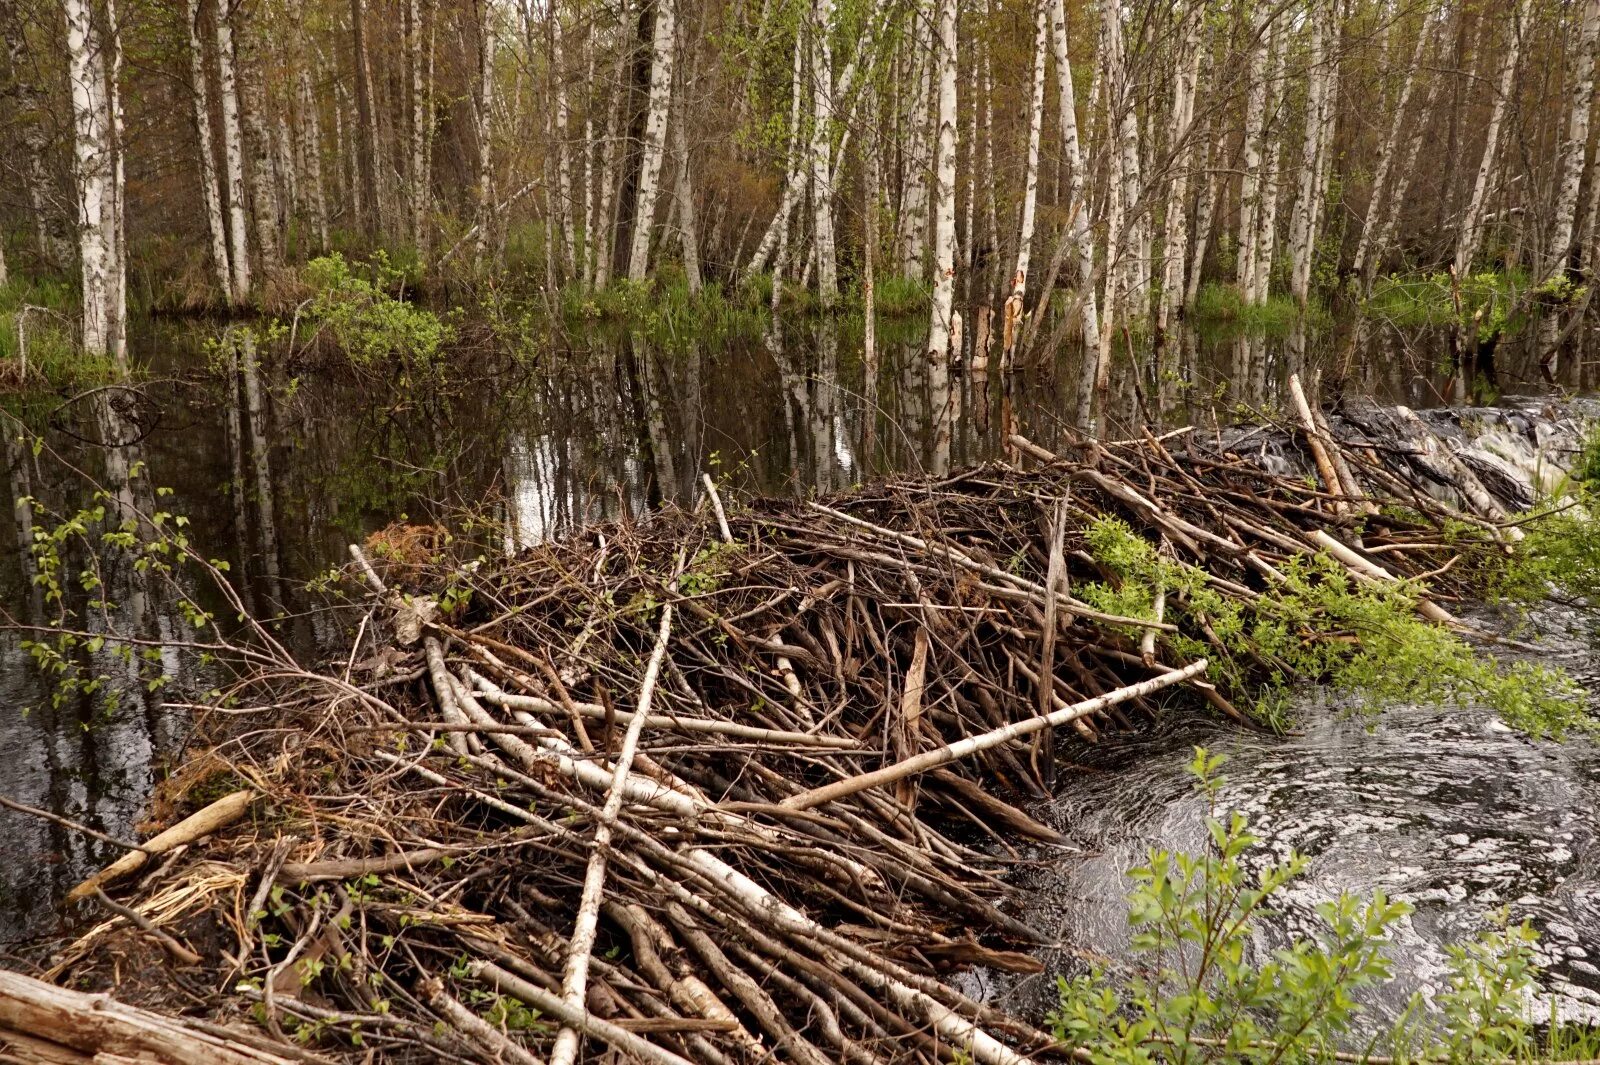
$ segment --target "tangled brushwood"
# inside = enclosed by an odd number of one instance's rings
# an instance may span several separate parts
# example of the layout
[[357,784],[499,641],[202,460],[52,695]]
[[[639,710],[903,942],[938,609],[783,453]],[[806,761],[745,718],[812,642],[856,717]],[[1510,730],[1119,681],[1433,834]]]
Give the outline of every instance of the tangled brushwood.
[[[83,886],[115,914],[60,953],[50,977],[74,987],[103,987],[131,942],[171,955],[169,1008],[202,1040],[230,1020],[246,1056],[497,1062],[623,1060],[659,1063],[969,1061],[1000,1065],[1083,1055],[1028,1021],[961,994],[945,977],[968,966],[1038,972],[1037,933],[1007,912],[1009,864],[1058,837],[1023,808],[1050,785],[1054,728],[1100,738],[1185,699],[1246,723],[1280,708],[1259,692],[1307,682],[1408,685],[1423,698],[1494,700],[1526,726],[1558,732],[1583,720],[1561,677],[1486,666],[1448,603],[1517,551],[1516,500],[1417,423],[1399,431],[1382,411],[1328,424],[1306,409],[1290,430],[1188,433],[1079,446],[1063,457],[1013,436],[1014,459],[938,480],[896,480],[825,501],[725,501],[711,484],[700,508],[596,527],[493,563],[419,562],[415,552],[355,551],[367,597],[352,647],[321,674],[269,666],[229,697],[250,724],[213,737],[231,791]],[[1426,633],[1428,668],[1381,669]]]

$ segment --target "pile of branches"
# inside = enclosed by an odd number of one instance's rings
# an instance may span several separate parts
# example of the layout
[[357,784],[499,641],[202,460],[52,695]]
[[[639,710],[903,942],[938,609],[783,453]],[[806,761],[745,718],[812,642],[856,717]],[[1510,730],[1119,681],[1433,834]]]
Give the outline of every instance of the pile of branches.
[[[1309,411],[1280,442],[1307,471],[1268,472],[1264,460],[1199,431],[1080,446],[1064,457],[1013,436],[1015,459],[936,480],[899,479],[824,501],[755,501],[728,509],[709,480],[700,510],[600,526],[486,565],[413,564],[378,543],[353,552],[370,593],[352,650],[320,676],[270,667],[230,694],[232,719],[270,709],[270,720],[207,751],[240,789],[159,836],[85,887],[118,913],[69,948],[51,974],[92,981],[106,939],[122,930],[170,952],[190,1010],[249,1012],[273,1037],[343,1057],[521,1063],[605,1058],[656,1063],[967,1061],[1005,1065],[1079,1055],[1030,1023],[960,992],[947,977],[970,966],[1037,972],[1038,933],[1007,912],[1006,869],[1059,837],[1025,809],[1049,784],[1053,729],[1099,737],[1184,699],[1245,721],[1236,696],[1206,680],[1206,657],[1177,655],[1207,634],[1156,609],[1136,618],[1094,608],[1074,591],[1113,578],[1083,536],[1090,523],[1113,516],[1233,600],[1256,601],[1298,556],[1316,555],[1373,584],[1441,571],[1416,609],[1448,626],[1449,554],[1469,548],[1441,533],[1445,520],[1482,530],[1471,550],[1498,551],[1511,534],[1502,505],[1447,447],[1364,438],[1342,443]],[[118,900],[115,878],[155,868]]]

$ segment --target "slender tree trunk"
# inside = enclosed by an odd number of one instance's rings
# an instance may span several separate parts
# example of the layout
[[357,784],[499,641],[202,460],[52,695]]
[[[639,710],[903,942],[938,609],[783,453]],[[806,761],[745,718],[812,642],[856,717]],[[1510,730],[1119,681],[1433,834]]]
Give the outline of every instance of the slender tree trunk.
[[931,121],[933,64],[928,60],[933,53],[932,20],[928,0],[916,0],[912,15],[910,63],[913,81],[908,126],[904,136],[902,197],[899,224],[899,254],[901,275],[913,278],[922,276],[924,271],[928,222],[929,181],[931,176]]
[[1090,209],[1087,201],[1085,164],[1079,136],[1073,79],[1070,62],[1064,0],[1050,0],[1053,48],[1056,60],[1063,153],[1069,170],[1068,235],[1075,248],[1079,274],[1081,318],[1084,348],[1098,352],[1100,341],[1100,330],[1094,266],[1095,247],[1089,219]]
[[426,261],[428,254],[427,216],[430,208],[430,176],[428,170],[427,140],[431,135],[429,116],[429,80],[425,74],[431,63],[431,49],[423,40],[424,0],[407,0],[407,49],[409,57],[410,103],[409,185],[410,189],[410,235],[420,260]]
[[793,56],[789,132],[786,148],[785,179],[779,207],[745,269],[743,276],[747,282],[765,267],[787,234],[791,214],[805,182],[800,164],[801,115],[803,58],[804,52],[797,41]]
[[[615,196],[622,180],[621,169],[623,157],[623,123],[628,90],[624,83],[624,76],[629,67],[631,48],[620,45],[612,83],[613,91],[607,119],[606,135],[602,154],[598,204],[594,238],[593,284],[595,288],[604,288],[609,282],[613,255]],[[632,3],[626,3],[622,11],[620,25],[625,28],[632,22]],[[631,36],[623,32],[621,39],[631,43]]]
[[1198,139],[1192,136],[1193,114],[1201,61],[1200,33],[1204,12],[1199,5],[1187,2],[1180,11],[1181,47],[1174,84],[1168,148],[1173,157],[1173,170],[1169,185],[1162,243],[1162,276],[1156,316],[1157,337],[1164,339],[1172,316],[1182,307],[1188,235],[1189,178],[1200,149]]
[[298,91],[301,115],[298,129],[300,140],[300,154],[304,172],[301,184],[303,188],[319,252],[327,248],[329,243],[329,226],[327,196],[322,163],[320,116],[313,92],[310,71],[302,66],[298,75]]
[[1049,45],[1046,0],[1037,0],[1034,4],[1034,24],[1035,34],[1029,117],[1029,129],[1022,204],[1016,263],[1004,309],[1003,336],[1003,371],[1011,372],[1021,324],[1035,223],[1040,146],[1044,113],[1045,61]]
[[819,301],[824,310],[831,309],[837,299],[838,291],[831,174],[831,152],[834,100],[830,35],[832,16],[832,0],[815,0],[812,10],[812,43],[813,123],[810,150],[814,239],[817,257]]
[[[879,358],[877,349],[875,313],[875,254],[878,237],[877,207],[880,181],[879,144],[875,129],[863,138],[866,167],[863,176],[863,305],[864,309],[863,342],[864,403],[861,454],[863,461],[870,465],[874,460],[878,399]],[[875,104],[870,114],[875,114]]]
[[252,275],[249,252],[243,134],[234,55],[233,26],[219,6],[215,20],[218,70],[226,175],[232,302],[237,305],[248,303],[252,294]]
[[557,209],[563,241],[563,270],[568,277],[576,274],[578,257],[572,186],[572,173],[568,132],[570,120],[570,108],[564,66],[564,43],[561,14],[558,5],[551,4],[547,17],[550,29],[551,73],[555,87],[555,113],[556,189]]
[[229,264],[227,227],[223,214],[210,113],[210,96],[199,24],[201,15],[200,0],[187,0],[186,17],[188,32],[190,85],[199,156],[199,181],[205,206],[212,261],[225,302],[232,303],[234,294]]
[[1312,10],[1311,17],[1308,67],[1309,77],[1300,165],[1297,177],[1297,190],[1290,235],[1291,292],[1302,311],[1306,307],[1317,238],[1318,199],[1323,156],[1328,147],[1324,144],[1331,78],[1326,68],[1326,47],[1331,16],[1324,10]]
[[1386,136],[1380,148],[1364,220],[1354,258],[1354,268],[1363,285],[1363,296],[1370,290],[1368,258],[1380,252],[1372,238],[1384,215],[1384,200],[1395,155],[1401,144],[1401,136],[1418,71],[1423,63],[1429,38],[1428,17],[1426,13],[1418,30],[1411,61],[1405,69],[1401,86]]
[[1459,226],[1453,264],[1454,273],[1459,279],[1468,273],[1481,245],[1483,213],[1487,202],[1491,175],[1494,171],[1505,113],[1509,102],[1531,0],[1519,0],[1510,29],[1510,37],[1503,50],[1495,98],[1493,102],[1484,145],[1472,194]]
[[956,0],[938,0],[936,68],[938,85],[935,148],[935,176],[933,205],[934,269],[927,354],[934,375],[945,379],[947,393],[954,289],[956,122]]
[[1569,101],[1566,136],[1562,149],[1562,176],[1554,210],[1554,227],[1545,274],[1551,278],[1563,276],[1571,263],[1574,232],[1576,228],[1579,191],[1582,179],[1589,136],[1590,116],[1595,103],[1594,80],[1595,44],[1600,28],[1600,0],[1584,0],[1574,82]]
[[1201,282],[1212,229],[1218,178],[1211,171],[1216,148],[1211,138],[1207,138],[1203,167],[1200,174],[1200,185],[1195,214],[1194,248],[1183,293],[1183,304],[1185,311],[1192,309],[1196,301]]
[[[1269,35],[1268,85],[1261,141],[1261,169],[1253,260],[1255,265],[1253,288],[1244,293],[1247,303],[1264,304],[1269,297],[1276,251],[1281,180],[1285,150],[1283,132],[1286,121],[1288,91],[1282,84],[1288,33],[1281,20],[1274,23]],[[1316,108],[1308,103],[1306,136],[1311,137],[1311,126]],[[1314,84],[1321,67],[1313,65],[1310,81]]]
[[116,347],[122,324],[116,321],[119,280],[114,275],[121,267],[116,248],[118,227],[114,127],[108,83],[107,55],[88,0],[62,0],[68,55],[70,95],[74,128],[74,153],[78,195],[79,246],[82,292],[81,342],[88,354],[116,356],[124,373],[127,369],[125,357]]
[[1254,41],[1251,57],[1244,134],[1244,151],[1237,246],[1238,251],[1237,286],[1247,300],[1256,289],[1256,232],[1262,192],[1261,184],[1262,143],[1266,111],[1269,46],[1266,20],[1269,14],[1265,5],[1254,5],[1250,17],[1249,30]]
[[270,276],[282,266],[279,235],[279,211],[280,195],[274,165],[269,121],[266,114],[266,97],[262,84],[263,70],[245,72],[240,63],[239,78],[243,85],[242,110],[250,156],[247,172],[257,249],[262,273]]
[[496,34],[493,18],[493,7],[490,0],[480,0],[478,86],[475,119],[477,158],[477,189],[475,254],[480,264],[492,243],[491,231],[494,225],[494,195],[492,141],[492,114],[494,103],[494,81]]
[[350,11],[357,120],[354,140],[359,192],[355,198],[358,205],[356,224],[369,238],[378,236],[380,205],[378,186],[376,128],[365,24],[364,0],[350,0]]
[[702,281],[699,254],[699,238],[690,155],[685,131],[687,126],[687,94],[681,94],[679,102],[680,113],[679,120],[672,125],[671,135],[673,146],[675,178],[674,195],[686,282],[690,293],[696,295],[700,292]]
[[676,0],[655,0],[655,9],[649,97],[644,140],[631,236],[628,274],[630,281],[643,281],[648,270],[649,255],[671,100],[676,49]]

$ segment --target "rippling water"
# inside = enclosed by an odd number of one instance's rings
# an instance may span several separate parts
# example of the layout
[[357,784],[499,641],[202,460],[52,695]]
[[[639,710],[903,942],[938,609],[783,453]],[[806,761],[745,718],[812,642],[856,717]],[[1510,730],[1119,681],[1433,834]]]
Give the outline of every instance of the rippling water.
[[[1283,892],[1275,911],[1260,922],[1258,948],[1279,947],[1317,927],[1316,904],[1347,890],[1367,897],[1377,889],[1416,907],[1396,928],[1390,952],[1398,979],[1372,1002],[1376,1015],[1393,1017],[1416,990],[1427,997],[1444,985],[1448,945],[1474,939],[1494,911],[1507,906],[1512,922],[1528,918],[1541,935],[1536,957],[1544,970],[1534,1015],[1600,1024],[1600,749],[1591,739],[1537,740],[1512,732],[1485,708],[1389,707],[1376,717],[1324,702],[1316,692],[1302,706],[1303,731],[1283,738],[1254,735],[1192,719],[1174,722],[1138,739],[1082,754],[1045,816],[1070,837],[1075,850],[1025,875],[1026,919],[1056,942],[1045,954],[1048,974],[986,990],[1038,1011],[1052,1003],[1054,973],[1080,971],[1091,960],[1114,965],[1129,960],[1125,870],[1142,863],[1151,847],[1198,852],[1204,848],[1206,807],[1186,769],[1195,744],[1227,755],[1220,804],[1245,813],[1260,842],[1256,862],[1298,851],[1311,859],[1307,873]],[[1583,679],[1600,665],[1579,634],[1549,639],[1550,657]]]

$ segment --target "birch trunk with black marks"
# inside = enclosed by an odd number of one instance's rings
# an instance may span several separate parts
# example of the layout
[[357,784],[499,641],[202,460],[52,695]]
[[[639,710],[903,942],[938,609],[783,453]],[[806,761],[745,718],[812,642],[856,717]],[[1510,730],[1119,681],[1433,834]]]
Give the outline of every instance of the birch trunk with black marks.
[[475,113],[475,137],[477,156],[475,257],[480,263],[491,244],[491,233],[494,223],[494,195],[492,141],[492,114],[494,103],[494,78],[496,39],[492,4],[487,0],[480,0],[479,39],[479,66]]
[[1193,114],[1201,61],[1200,34],[1204,13],[1200,6],[1186,1],[1179,17],[1181,43],[1173,89],[1172,110],[1169,125],[1168,150],[1175,157],[1169,184],[1162,242],[1162,275],[1156,315],[1156,336],[1164,339],[1172,318],[1182,308],[1188,240],[1188,214],[1190,173],[1200,150],[1198,140],[1192,136]]
[[644,138],[638,178],[638,192],[635,204],[628,264],[628,278],[635,282],[643,281],[648,270],[649,256],[671,101],[676,50],[676,21],[675,0],[655,0],[649,92]]
[[117,358],[119,369],[127,373],[126,354],[117,348],[123,325],[117,318],[119,307],[119,273],[123,267],[118,248],[119,224],[115,133],[106,49],[89,0],[63,0],[71,107],[73,122],[82,308],[81,343],[87,353]]
[[1090,226],[1090,208],[1086,193],[1086,174],[1076,112],[1075,91],[1069,54],[1064,0],[1049,0],[1053,50],[1057,71],[1062,147],[1068,171],[1068,220],[1066,237],[1072,242],[1079,272],[1079,302],[1084,350],[1099,351],[1100,327],[1094,265],[1095,252],[1094,239]]
[[831,148],[834,117],[834,93],[830,36],[833,6],[831,0],[813,0],[810,24],[813,103],[810,155],[814,245],[817,263],[819,302],[824,310],[830,310],[837,300],[837,253],[835,241],[831,172]]
[[1256,234],[1262,194],[1261,165],[1268,85],[1266,75],[1269,57],[1266,5],[1254,5],[1248,27],[1253,43],[1249,71],[1249,81],[1243,137],[1243,170],[1240,189],[1240,204],[1236,245],[1238,252],[1236,282],[1241,294],[1247,299],[1256,291],[1257,251]]
[[215,13],[215,32],[226,178],[225,185],[228,212],[229,264],[233,304],[242,305],[250,301],[253,289],[246,209],[246,190],[243,129],[240,112],[240,96],[237,83],[232,20],[219,6]]
[[1029,113],[1029,127],[1023,193],[1016,261],[1004,307],[1002,370],[1008,372],[1012,371],[1016,345],[1020,335],[1034,230],[1037,199],[1039,161],[1044,111],[1046,54],[1049,46],[1046,0],[1034,0],[1034,46]]
[[205,209],[212,262],[224,300],[231,304],[233,300],[233,288],[229,263],[227,226],[224,218],[211,119],[210,95],[202,40],[199,29],[201,15],[200,0],[186,0],[186,17],[188,36],[190,85],[199,159],[198,177]]
[[1459,279],[1467,274],[1481,247],[1483,218],[1498,153],[1499,141],[1519,59],[1524,29],[1532,0],[1519,0],[1501,56],[1501,63],[1484,144],[1472,193],[1459,225],[1453,263],[1453,272]]
[[936,69],[938,82],[935,142],[935,175],[933,204],[934,268],[927,354],[935,378],[944,378],[947,393],[954,290],[956,142],[956,0],[938,0]]
[[1390,172],[1401,141],[1401,137],[1418,73],[1424,61],[1429,35],[1427,14],[1419,28],[1410,62],[1406,67],[1386,136],[1380,147],[1364,219],[1353,262],[1355,272],[1362,282],[1364,296],[1370,293],[1371,268],[1368,261],[1383,253],[1373,238],[1384,216],[1384,207]]
[[357,226],[368,236],[376,236],[381,218],[378,186],[376,130],[365,22],[364,0],[350,0],[350,11],[357,128],[354,132],[353,159],[357,177],[357,194],[352,198],[357,206],[355,213]]

